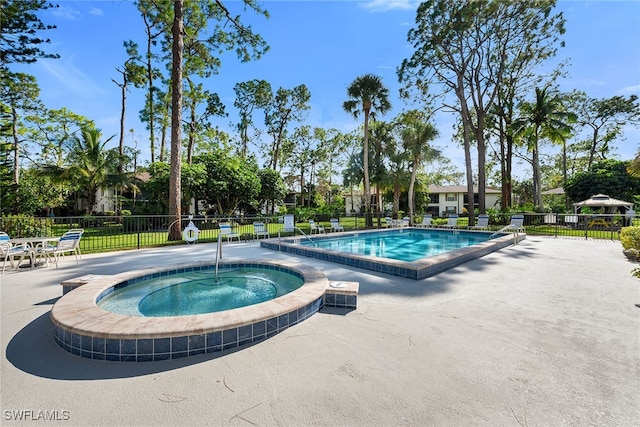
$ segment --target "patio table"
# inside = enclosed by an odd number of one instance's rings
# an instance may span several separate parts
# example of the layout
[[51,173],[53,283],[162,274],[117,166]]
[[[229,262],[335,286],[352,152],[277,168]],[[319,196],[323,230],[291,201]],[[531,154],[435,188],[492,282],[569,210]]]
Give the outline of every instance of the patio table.
[[588,224],[588,227],[591,228],[599,226],[605,227],[609,227],[611,225],[605,218],[601,217],[595,217],[597,218],[593,218]]
[[60,237],[55,237],[48,236],[44,237],[33,237],[17,238],[13,238],[9,240],[11,244],[18,245],[29,245],[29,258],[30,262],[29,265],[32,269],[36,266],[35,259],[34,259],[37,252],[38,246],[43,246],[51,242],[58,242],[60,239]]

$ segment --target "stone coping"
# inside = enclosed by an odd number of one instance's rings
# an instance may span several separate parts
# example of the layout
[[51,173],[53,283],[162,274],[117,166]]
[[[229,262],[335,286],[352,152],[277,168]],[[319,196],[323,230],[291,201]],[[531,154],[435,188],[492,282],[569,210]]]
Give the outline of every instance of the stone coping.
[[250,325],[260,320],[274,318],[288,313],[305,306],[323,297],[329,283],[324,273],[314,268],[298,263],[287,261],[273,262],[255,259],[229,259],[221,261],[219,265],[238,264],[245,266],[263,266],[287,269],[302,276],[304,283],[301,287],[287,294],[272,300],[249,306],[220,312],[194,315],[166,317],[143,317],[129,316],[108,312],[98,307],[97,302],[101,295],[110,288],[136,278],[169,271],[198,268],[211,265],[211,261],[178,264],[132,271],[109,276],[94,276],[92,280],[68,293],[58,300],[51,310],[51,319],[55,326],[77,335],[88,337],[116,339],[133,339],[179,337],[190,335],[198,335]]

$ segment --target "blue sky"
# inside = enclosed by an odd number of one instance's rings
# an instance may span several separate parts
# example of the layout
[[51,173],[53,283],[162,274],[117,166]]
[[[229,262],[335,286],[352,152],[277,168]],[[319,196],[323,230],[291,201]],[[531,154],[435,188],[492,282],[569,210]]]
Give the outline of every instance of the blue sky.
[[[231,117],[215,119],[215,124],[226,130],[235,118],[233,85],[255,78],[269,80],[275,92],[278,87],[291,88],[304,83],[311,91],[311,107],[306,124],[348,132],[360,124],[342,110],[342,104],[346,99],[346,87],[358,76],[369,72],[381,76],[390,91],[393,110],[382,118],[389,121],[406,106],[399,100],[396,67],[413,53],[405,38],[414,21],[417,2],[410,0],[277,1],[263,0],[262,4],[271,14],[269,20],[249,12],[242,15],[272,48],[260,61],[242,64],[232,55],[224,55],[220,74],[209,78],[208,89],[218,92]],[[38,78],[43,102],[50,108],[67,108],[95,121],[106,137],[119,133],[120,89],[111,81],[120,77],[115,68],[121,66],[126,58],[122,42],[129,39],[144,43],[143,23],[132,2],[113,0],[98,1],[62,0],[58,9],[46,11],[40,16],[44,22],[59,27],[45,34],[53,41],[47,50],[60,54],[61,59],[40,61],[22,69]],[[562,91],[578,89],[595,98],[606,98],[616,95],[640,94],[640,1],[578,1],[560,0],[557,5],[566,17],[565,48],[560,50],[558,59],[570,59],[569,76],[559,83]],[[148,149],[142,141],[148,133],[138,119],[138,111],[142,108],[143,91],[132,89],[129,98],[125,129],[134,128],[143,163],[149,159]],[[462,170],[464,153],[451,139],[451,131],[455,118],[452,114],[441,113],[434,121],[442,136],[435,142]],[[640,146],[640,131],[630,128],[625,131],[626,140],[617,143],[615,153],[622,159],[631,159]],[[235,13],[241,13],[242,2],[226,0],[226,4]],[[128,145],[132,139],[128,134],[125,140]]]

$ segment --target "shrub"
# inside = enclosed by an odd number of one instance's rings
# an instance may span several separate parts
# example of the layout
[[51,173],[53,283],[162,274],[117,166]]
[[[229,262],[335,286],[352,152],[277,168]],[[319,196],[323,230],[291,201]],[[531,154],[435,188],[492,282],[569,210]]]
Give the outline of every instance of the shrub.
[[620,238],[623,249],[627,250],[631,249],[640,250],[640,226],[634,226],[630,227],[625,227],[621,229],[620,234]]
[[16,216],[7,217],[3,216],[2,220],[1,229],[13,238],[17,238],[41,236],[52,236],[52,228],[53,220],[47,219],[35,218],[31,216],[21,215],[14,215]]

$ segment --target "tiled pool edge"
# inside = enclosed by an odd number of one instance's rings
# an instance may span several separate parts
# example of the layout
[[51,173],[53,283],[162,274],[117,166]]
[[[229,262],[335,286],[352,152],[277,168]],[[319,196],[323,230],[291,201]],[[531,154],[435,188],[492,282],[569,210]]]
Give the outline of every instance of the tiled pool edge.
[[[482,257],[490,253],[513,244],[515,238],[518,242],[526,239],[526,234],[522,233],[515,235],[511,233],[506,233],[501,236],[482,243],[412,262],[408,262],[340,252],[298,244],[296,243],[307,238],[303,236],[297,236],[278,239],[267,239],[260,242],[261,247],[265,248],[352,266],[368,270],[391,275],[419,280],[429,277],[468,261]],[[384,232],[389,230],[364,230],[366,231],[338,233],[342,235],[353,235],[361,233],[367,233]],[[331,234],[319,238],[331,238]],[[474,233],[484,233],[481,231],[468,231]],[[445,231],[453,233],[459,230]]]
[[135,271],[112,276],[100,276],[63,296],[52,308],[51,317],[55,327],[54,340],[63,349],[73,354],[92,359],[115,361],[151,361],[173,359],[202,354],[219,352],[263,340],[303,321],[319,311],[325,303],[325,293],[329,283],[325,275],[314,268],[288,262],[273,263],[261,260],[230,260],[222,264],[240,264],[248,266],[269,266],[289,269],[304,277],[305,284],[295,291],[274,300],[225,312],[162,318],[152,318],[125,316],[104,311],[95,304],[100,295],[115,285],[144,276],[159,274],[167,271],[196,269],[211,263],[202,262]]

